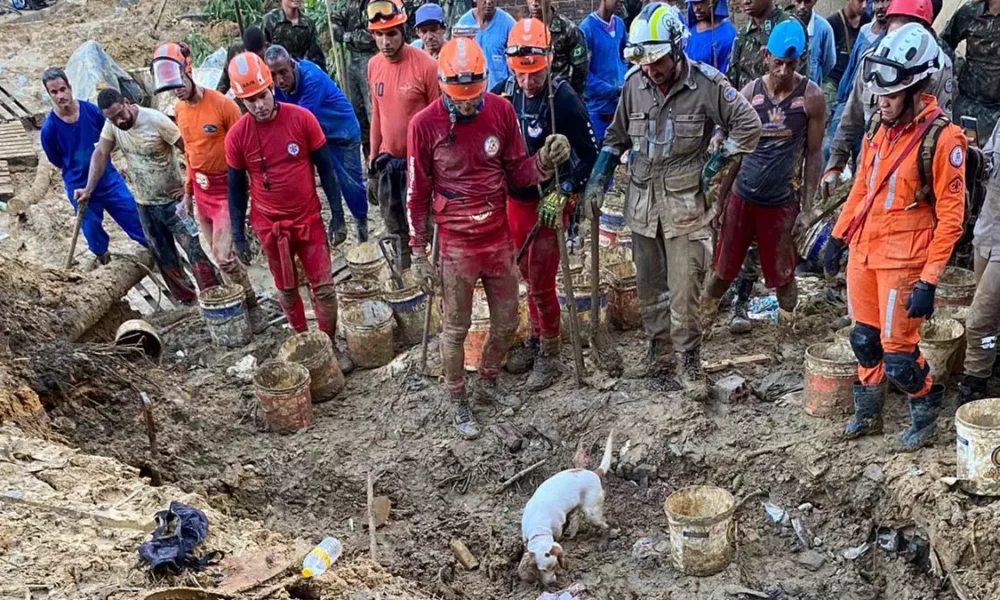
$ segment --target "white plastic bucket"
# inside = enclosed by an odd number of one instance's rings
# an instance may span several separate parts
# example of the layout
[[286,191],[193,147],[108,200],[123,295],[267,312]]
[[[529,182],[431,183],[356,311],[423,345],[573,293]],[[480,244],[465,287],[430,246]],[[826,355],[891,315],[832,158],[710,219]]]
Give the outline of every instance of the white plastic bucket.
[[960,479],[967,480],[965,487],[970,493],[988,496],[1000,496],[1000,398],[990,398],[971,402],[957,409],[955,418],[957,437],[957,475]]
[[727,490],[712,486],[691,486],[674,492],[666,500],[664,506],[668,519],[672,560],[677,569],[687,575],[706,576],[721,572],[732,559],[732,529],[735,499]]

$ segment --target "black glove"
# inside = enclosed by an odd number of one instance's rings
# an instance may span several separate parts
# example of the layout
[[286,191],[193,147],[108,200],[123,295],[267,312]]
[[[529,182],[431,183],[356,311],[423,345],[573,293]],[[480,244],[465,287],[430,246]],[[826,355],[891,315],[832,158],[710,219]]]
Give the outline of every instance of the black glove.
[[831,237],[828,242],[825,248],[823,260],[823,264],[824,274],[829,278],[836,276],[840,270],[840,262],[846,247],[843,241],[837,238]]
[[912,319],[916,318],[929,317],[933,314],[934,308],[934,301],[936,286],[920,280],[915,285],[905,305],[907,309],[907,316]]
[[339,246],[341,244],[347,239],[347,232],[346,225],[342,218],[332,217],[328,225],[328,240],[333,247]]
[[245,266],[249,266],[252,261],[252,255],[248,241],[244,238],[234,236],[233,241],[233,249],[239,261]]

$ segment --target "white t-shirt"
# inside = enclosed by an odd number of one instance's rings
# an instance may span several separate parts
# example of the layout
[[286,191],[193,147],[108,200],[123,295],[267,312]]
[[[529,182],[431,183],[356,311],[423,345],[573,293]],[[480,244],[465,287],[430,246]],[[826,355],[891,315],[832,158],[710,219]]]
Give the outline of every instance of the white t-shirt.
[[138,106],[138,115],[132,129],[121,130],[106,119],[100,138],[111,141],[123,152],[128,167],[127,174],[137,203],[151,205],[167,204],[174,200],[170,197],[170,191],[183,187],[183,181],[177,161],[174,145],[181,136],[179,130],[169,117],[158,111]]

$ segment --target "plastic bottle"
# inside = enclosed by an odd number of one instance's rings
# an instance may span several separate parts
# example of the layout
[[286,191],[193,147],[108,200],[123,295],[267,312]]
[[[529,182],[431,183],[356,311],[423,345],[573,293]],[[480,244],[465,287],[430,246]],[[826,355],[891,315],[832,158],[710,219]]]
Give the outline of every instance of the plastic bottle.
[[332,537],[327,537],[317,546],[312,549],[307,555],[303,561],[301,574],[303,578],[308,578],[318,576],[328,570],[330,566],[336,562],[340,556],[342,551],[342,546],[340,541]]

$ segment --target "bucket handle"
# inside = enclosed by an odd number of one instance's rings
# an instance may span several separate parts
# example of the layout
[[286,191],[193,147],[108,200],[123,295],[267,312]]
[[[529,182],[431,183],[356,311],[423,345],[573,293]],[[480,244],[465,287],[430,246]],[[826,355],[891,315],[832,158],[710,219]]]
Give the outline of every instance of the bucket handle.
[[[389,266],[393,278],[398,289],[404,289],[404,284],[400,272],[402,261],[402,252],[400,236],[398,234],[384,233],[378,238],[378,245]],[[391,242],[393,252],[387,249],[386,242]]]

